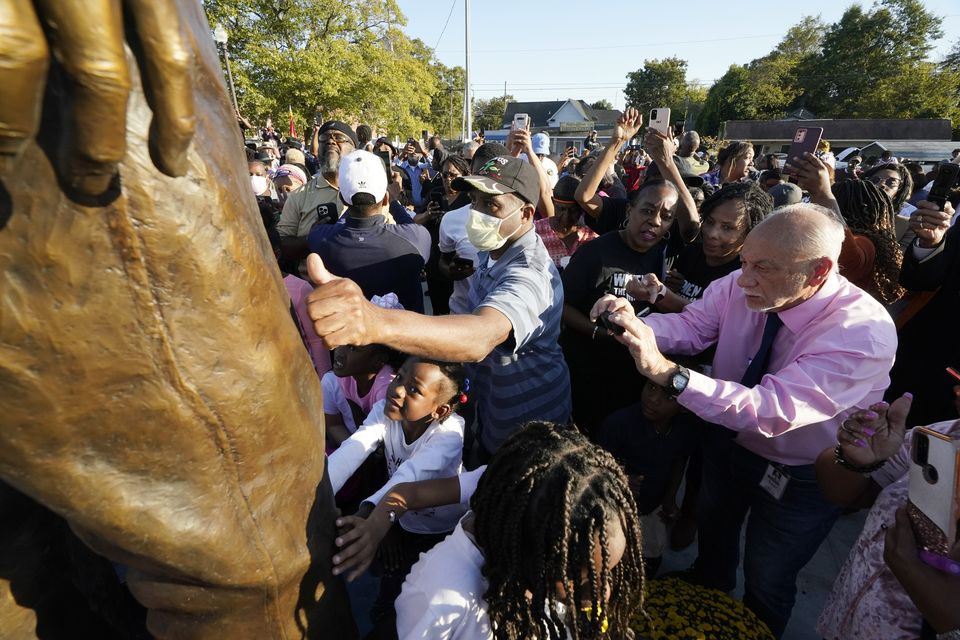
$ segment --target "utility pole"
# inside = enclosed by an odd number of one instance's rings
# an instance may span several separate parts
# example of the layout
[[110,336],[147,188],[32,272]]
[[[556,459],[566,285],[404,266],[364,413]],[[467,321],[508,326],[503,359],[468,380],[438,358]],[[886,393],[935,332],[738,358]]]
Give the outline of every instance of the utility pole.
[[472,139],[472,108],[470,90],[470,0],[465,0],[464,4],[465,8],[465,75],[464,98],[464,143]]
[[222,24],[218,23],[214,31],[214,38],[221,48],[228,78],[230,92],[235,112],[239,114],[239,110],[229,61],[229,55],[227,49],[228,33]]

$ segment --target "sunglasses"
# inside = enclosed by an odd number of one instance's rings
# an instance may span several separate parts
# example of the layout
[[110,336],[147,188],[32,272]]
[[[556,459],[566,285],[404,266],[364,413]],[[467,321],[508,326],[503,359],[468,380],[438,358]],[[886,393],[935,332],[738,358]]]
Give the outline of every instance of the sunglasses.
[[868,180],[874,184],[878,186],[886,186],[892,188],[896,188],[901,185],[901,181],[897,178],[892,177],[882,178],[878,176],[871,176]]
[[332,141],[339,145],[343,145],[347,143],[352,144],[352,140],[347,136],[340,134],[326,134],[318,136],[318,143],[322,144],[326,144],[327,142]]

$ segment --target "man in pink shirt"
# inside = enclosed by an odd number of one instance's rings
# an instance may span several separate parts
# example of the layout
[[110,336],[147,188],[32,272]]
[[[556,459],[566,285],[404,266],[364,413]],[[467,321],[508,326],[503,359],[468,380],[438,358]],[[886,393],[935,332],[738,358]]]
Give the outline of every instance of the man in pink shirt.
[[[741,529],[749,509],[744,564],[745,602],[779,637],[784,631],[795,600],[797,574],[815,553],[839,513],[820,495],[812,467],[821,450],[835,443],[835,434],[846,415],[882,400],[898,341],[891,317],[877,301],[836,273],[844,231],[843,223],[833,211],[807,203],[780,208],[749,233],[741,253],[742,269],[712,283],[701,298],[676,314],[654,314],[642,320],[627,312],[628,302],[609,296],[598,301],[590,316],[613,310],[612,321],[626,328],[619,340],[628,347],[640,372],[657,384],[672,390],[680,404],[709,423],[704,430],[704,469],[700,497],[699,555],[690,579],[728,592],[735,588]],[[696,354],[716,344],[712,378],[675,364],[661,353]]]

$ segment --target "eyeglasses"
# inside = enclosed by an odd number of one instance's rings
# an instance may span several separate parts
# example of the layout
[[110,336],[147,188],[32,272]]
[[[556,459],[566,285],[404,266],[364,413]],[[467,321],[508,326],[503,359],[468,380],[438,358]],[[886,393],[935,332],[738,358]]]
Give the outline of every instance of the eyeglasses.
[[347,143],[352,144],[352,140],[347,136],[340,134],[326,134],[318,136],[318,144],[325,144],[330,141],[332,141],[339,145],[343,145]]
[[886,186],[892,188],[898,188],[901,184],[901,180],[895,177],[891,177],[883,178],[879,176],[871,176],[868,180],[874,184],[878,186]]
[[445,178],[452,181],[452,180],[462,176],[458,173],[449,172],[445,172],[441,174]]

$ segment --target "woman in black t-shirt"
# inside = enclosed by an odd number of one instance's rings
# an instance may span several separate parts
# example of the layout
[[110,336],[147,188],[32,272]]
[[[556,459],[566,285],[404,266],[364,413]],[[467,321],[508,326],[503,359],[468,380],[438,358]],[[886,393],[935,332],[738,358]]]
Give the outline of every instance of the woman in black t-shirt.
[[[629,353],[605,328],[590,321],[588,314],[594,303],[604,295],[611,294],[631,299],[626,290],[627,282],[633,274],[657,273],[662,275],[668,247],[668,232],[672,224],[678,199],[678,189],[671,183],[661,180],[647,181],[631,195],[624,229],[612,231],[580,247],[562,274],[565,301],[563,315],[564,326],[561,341],[570,371],[574,420],[581,429],[589,433],[612,411],[635,402],[643,381]],[[635,301],[636,312],[650,311],[648,303]]]
[[[681,251],[665,281],[667,288],[664,297],[654,305],[657,312],[679,312],[689,303],[702,297],[703,292],[710,283],[740,268],[740,252],[747,234],[773,209],[773,199],[754,183],[729,183],[705,200],[700,210],[702,221],[700,234],[696,240]],[[627,292],[646,301],[660,287],[659,274],[652,270],[642,285],[633,282]]]

